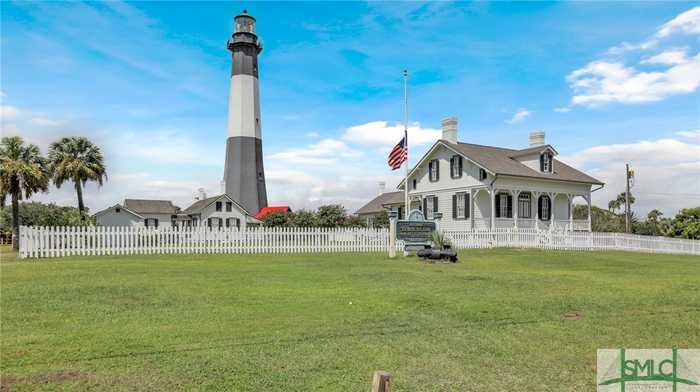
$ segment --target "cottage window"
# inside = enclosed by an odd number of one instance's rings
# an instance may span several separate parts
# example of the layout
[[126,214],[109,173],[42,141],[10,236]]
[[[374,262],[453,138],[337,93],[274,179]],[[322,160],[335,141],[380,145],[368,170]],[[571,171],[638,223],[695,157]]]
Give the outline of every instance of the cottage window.
[[438,181],[439,179],[439,161],[436,159],[429,161],[429,181],[434,182]]
[[226,210],[227,212],[231,212],[232,210],[232,202],[226,202]]
[[551,153],[549,152],[544,152],[540,157],[540,167],[541,171],[547,173],[551,173],[552,171],[552,160],[553,158]]
[[216,211],[218,212],[222,211],[222,202],[218,201],[216,203]]
[[415,190],[417,189],[417,181],[418,180],[414,179],[412,181],[412,189]]
[[550,196],[541,196],[539,199],[539,212],[540,220],[546,221],[550,220],[551,216],[551,201],[549,197]]
[[120,208],[116,208],[115,211],[116,213],[120,213],[121,211],[121,209]]
[[451,178],[455,179],[457,178],[461,178],[462,174],[463,163],[462,162],[462,157],[458,155],[454,155],[450,160]]
[[484,180],[487,178],[487,173],[485,169],[481,168],[480,170],[479,168],[479,180],[483,181]]
[[465,192],[458,192],[453,197],[453,219],[465,219],[469,217],[469,194]]
[[428,219],[433,219],[435,211],[436,212],[438,212],[438,198],[435,196],[428,196],[423,199],[424,205],[424,210],[425,218]]
[[518,199],[518,216],[524,218],[531,218],[531,193],[524,192],[519,194]]

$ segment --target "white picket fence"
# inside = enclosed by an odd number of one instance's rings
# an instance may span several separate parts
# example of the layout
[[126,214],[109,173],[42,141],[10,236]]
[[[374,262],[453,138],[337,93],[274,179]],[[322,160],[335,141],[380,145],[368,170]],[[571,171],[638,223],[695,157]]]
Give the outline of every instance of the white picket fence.
[[160,228],[87,226],[79,227],[22,227],[20,229],[20,257],[57,257],[79,255],[179,254],[222,253],[298,253],[321,252],[375,252],[388,250],[388,231],[384,229],[350,228],[275,228],[263,227],[240,230],[233,228],[216,228],[200,227],[184,228],[164,227]]
[[586,232],[526,229],[497,229],[492,231],[445,231],[445,235],[457,249],[476,248],[503,247],[534,248],[558,250],[614,250],[661,253],[700,255],[700,241],[696,240],[680,239],[656,236],[647,236],[617,233]]
[[[20,229],[20,258],[39,258],[84,255],[180,254],[227,253],[301,253],[324,252],[380,252],[389,250],[389,234],[387,229],[347,228],[275,228],[263,227],[240,230],[233,228],[209,228],[203,227],[185,228],[103,227],[99,226],[79,227],[22,227]],[[615,250],[700,255],[700,241],[613,233],[600,233],[557,231],[545,231],[533,229],[497,229],[492,231],[445,231],[445,235],[456,249],[502,247],[513,247],[567,250]],[[402,245],[399,241],[398,248],[402,251]]]

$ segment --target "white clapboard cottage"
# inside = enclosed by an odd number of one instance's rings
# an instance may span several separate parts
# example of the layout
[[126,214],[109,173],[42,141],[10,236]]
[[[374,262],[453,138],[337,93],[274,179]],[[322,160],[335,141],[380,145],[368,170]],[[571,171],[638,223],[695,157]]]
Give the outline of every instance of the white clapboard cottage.
[[[452,117],[442,120],[443,137],[435,143],[409,173],[408,179],[410,210],[417,209],[422,210],[428,219],[433,219],[436,212],[441,212],[440,227],[444,230],[464,230],[510,228],[548,229],[590,231],[591,193],[603,187],[602,182],[556,159],[557,151],[553,146],[546,144],[544,131],[530,133],[528,148],[513,149],[458,142],[458,120]],[[572,206],[578,197],[589,206],[586,220],[577,220],[573,218]],[[403,189],[406,184],[402,181],[398,189]]]
[[244,229],[248,225],[256,225],[262,223],[253,217],[239,204],[226,194],[208,197],[200,190],[195,202],[183,211],[168,200],[125,199],[124,203],[114,205],[95,214],[96,224],[102,226],[137,226],[158,228],[175,226],[181,227],[204,226],[214,228],[233,228]]

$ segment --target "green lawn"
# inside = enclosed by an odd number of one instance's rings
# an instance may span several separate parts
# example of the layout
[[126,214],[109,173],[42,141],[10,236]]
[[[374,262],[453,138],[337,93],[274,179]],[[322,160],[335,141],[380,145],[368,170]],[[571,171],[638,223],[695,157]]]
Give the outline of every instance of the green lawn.
[[2,324],[1,365],[4,386],[14,390],[107,390],[368,391],[373,370],[382,369],[394,374],[394,391],[594,391],[596,348],[625,346],[635,348],[700,347],[700,261],[699,257],[624,253],[547,252],[516,250],[462,251],[460,264],[425,264],[414,258],[391,260],[382,254],[249,255],[97,257],[7,262],[0,263]]

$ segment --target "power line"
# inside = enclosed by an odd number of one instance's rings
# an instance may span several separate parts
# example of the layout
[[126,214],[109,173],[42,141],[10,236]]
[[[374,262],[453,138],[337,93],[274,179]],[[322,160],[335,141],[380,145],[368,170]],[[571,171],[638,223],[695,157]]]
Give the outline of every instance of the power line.
[[689,197],[700,197],[700,194],[682,193],[674,193],[652,192],[634,192],[634,194],[641,195],[645,195],[666,196],[670,196]]

